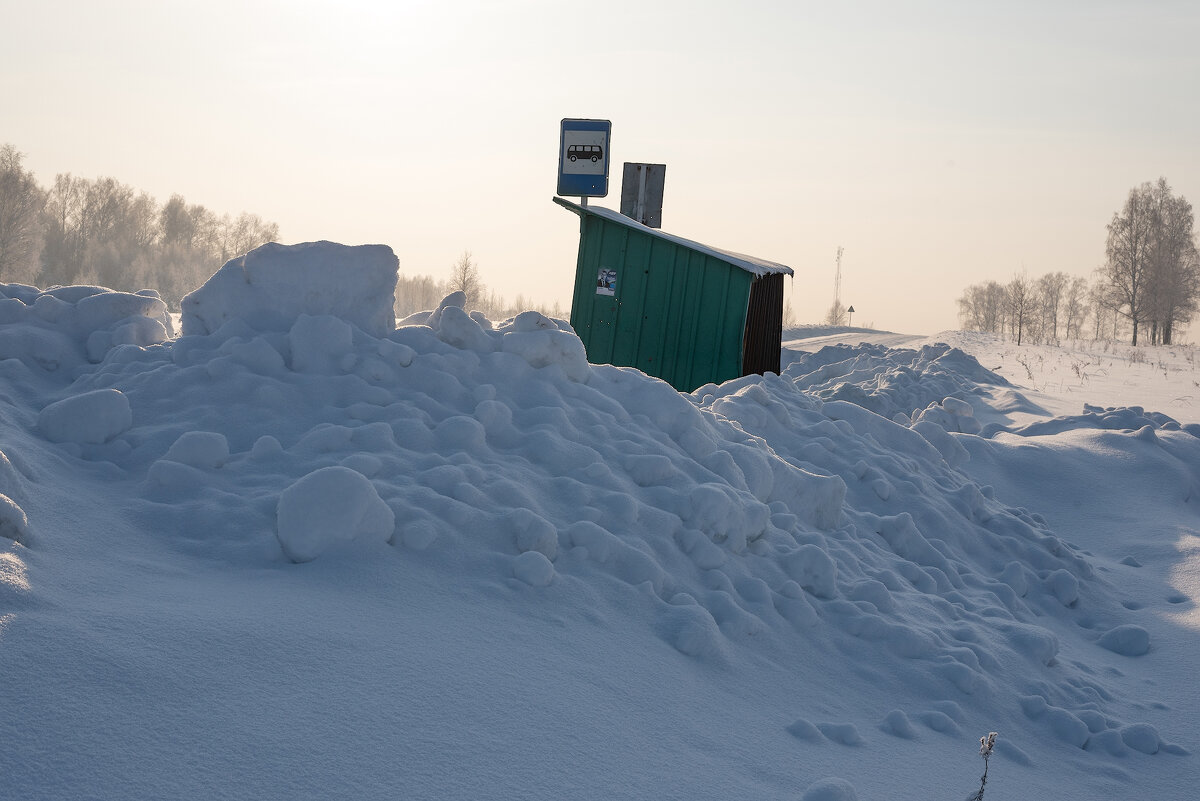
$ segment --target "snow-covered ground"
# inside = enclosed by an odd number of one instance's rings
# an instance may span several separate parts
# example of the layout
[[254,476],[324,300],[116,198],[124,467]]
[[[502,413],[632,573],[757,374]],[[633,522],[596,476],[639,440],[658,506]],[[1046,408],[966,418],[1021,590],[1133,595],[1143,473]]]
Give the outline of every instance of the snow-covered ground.
[[458,295],[394,328],[384,324],[396,262],[389,252],[324,244],[260,249],[227,266],[186,302],[180,334],[156,298],[77,287],[46,290],[0,284],[0,670],[6,679],[0,723],[0,798],[758,798],[785,799],[966,798],[980,788],[979,737],[999,731],[986,789],[987,799],[1192,798],[1200,771],[1188,728],[1200,713],[1193,668],[1200,660],[1200,398],[1194,348],[1028,347],[955,331],[927,339],[875,332],[788,331],[783,375],[744,378],[684,395],[631,369],[589,364],[568,325],[531,312],[503,322],[467,313]]

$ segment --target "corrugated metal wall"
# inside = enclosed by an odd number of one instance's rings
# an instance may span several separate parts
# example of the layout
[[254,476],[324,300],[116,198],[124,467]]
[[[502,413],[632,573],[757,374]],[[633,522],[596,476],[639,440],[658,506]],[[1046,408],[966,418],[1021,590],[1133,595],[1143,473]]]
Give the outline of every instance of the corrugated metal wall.
[[[747,309],[755,275],[704,253],[583,211],[576,281],[570,322],[584,343],[589,361],[634,367],[667,381],[678,390],[690,391],[706,383],[726,381],[743,375],[743,336],[747,328]],[[597,278],[602,270],[615,270],[616,281],[612,295],[598,294]],[[780,367],[777,330],[774,371]]]

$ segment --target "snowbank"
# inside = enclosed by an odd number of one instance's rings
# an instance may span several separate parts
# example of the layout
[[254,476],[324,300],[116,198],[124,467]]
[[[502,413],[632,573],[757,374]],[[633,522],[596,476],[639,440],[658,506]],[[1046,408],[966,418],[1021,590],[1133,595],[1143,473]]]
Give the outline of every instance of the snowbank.
[[329,242],[314,242],[288,246],[272,242],[227,262],[203,286],[183,298],[181,326],[183,335],[209,335],[233,319],[268,328],[289,328],[300,315],[330,315],[353,324],[372,336],[382,337],[392,328],[398,261],[391,248],[383,245],[347,246]]
[[[533,785],[547,798],[569,786],[612,786],[612,796],[654,798],[674,792],[836,799],[884,796],[901,772],[917,798],[946,793],[947,754],[974,756],[979,733],[1002,730],[997,762],[1045,796],[1091,798],[1095,773],[1125,794],[1142,784],[1175,788],[1188,698],[1145,699],[1157,669],[1193,652],[1165,611],[1187,612],[1189,595],[1164,589],[1175,552],[1159,541],[1194,526],[1200,438],[1154,413],[1107,411],[1045,427],[1000,431],[976,423],[996,388],[1013,389],[961,351],[938,345],[915,351],[837,348],[796,360],[782,375],[750,376],[685,395],[633,369],[590,364],[568,323],[530,312],[497,322],[468,309],[460,293],[394,327],[383,319],[396,266],[389,249],[269,245],[227,265],[189,299],[181,338],[110,348],[92,365],[85,341],[156,308],[87,288],[49,294],[8,287],[0,340],[11,348],[0,375],[15,416],[0,445],[21,463],[0,462],[0,531],[10,543],[4,557],[5,592],[19,621],[7,630],[0,609],[0,668],[17,677],[16,712],[0,725],[8,743],[63,742],[61,754],[2,765],[16,795],[123,795],[112,776],[133,776],[153,789],[167,758],[149,759],[168,723],[229,760],[245,759],[267,730],[329,751],[331,767],[303,774],[306,791],[329,795],[348,773],[394,796],[399,782],[428,766],[435,778],[412,796],[466,798],[500,781],[503,796]],[[294,792],[292,772],[265,758],[244,765],[258,796]],[[116,721],[122,752],[98,750],[79,720]],[[234,793],[234,777],[174,777],[189,795]],[[73,705],[62,705],[62,674],[46,675],[47,648],[62,641]],[[1119,483],[1156,500],[1128,519],[1116,513]],[[194,686],[219,687],[234,716],[203,698],[178,706]],[[32,397],[25,388],[31,376],[47,380]],[[874,775],[864,752],[887,761]],[[132,671],[140,703],[127,704]],[[87,298],[105,314],[78,311]]]

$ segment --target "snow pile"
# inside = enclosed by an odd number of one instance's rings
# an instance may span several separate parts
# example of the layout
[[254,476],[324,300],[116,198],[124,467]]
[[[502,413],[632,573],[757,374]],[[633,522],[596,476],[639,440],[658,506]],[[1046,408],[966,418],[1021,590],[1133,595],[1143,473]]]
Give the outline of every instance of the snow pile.
[[[847,400],[890,419],[900,415],[905,420],[919,416],[922,410],[949,397],[964,401],[980,393],[979,384],[1008,385],[1006,380],[982,367],[977,361],[960,350],[941,343],[923,346],[920,350],[891,349],[878,345],[851,346],[842,344],[825,347],[814,353],[797,354],[784,371],[798,389],[826,400]],[[962,405],[948,415],[953,417],[962,417]]]
[[41,410],[38,419],[38,427],[50,441],[60,443],[101,444],[128,430],[132,424],[132,411],[126,395],[117,389],[100,389],[68,397],[47,406]]
[[277,512],[277,534],[284,553],[294,562],[311,561],[339,540],[353,540],[361,536],[372,537],[387,543],[393,537],[394,513],[379,497],[371,482],[360,473],[343,466],[329,466],[310,473],[281,492]]
[[[330,769],[253,760],[234,773],[264,777],[255,796],[294,796],[297,769],[309,794],[327,794],[353,774],[358,795],[475,798],[481,790],[548,797],[603,782],[613,797],[724,795],[840,799],[881,796],[900,782],[920,798],[945,793],[947,753],[973,755],[978,734],[998,729],[997,763],[1043,794],[1076,799],[1095,796],[1094,775],[1126,793],[1141,782],[1170,789],[1181,764],[1193,772],[1178,719],[1195,704],[1142,697],[1165,658],[1177,661],[1178,624],[1160,612],[1187,612],[1190,596],[1165,591],[1163,538],[1191,529],[1200,488],[1200,438],[1150,413],[1109,411],[1099,418],[1147,421],[1131,431],[1086,418],[1004,432],[975,419],[1007,382],[948,345],[912,351],[838,347],[796,359],[783,375],[751,376],[683,395],[633,369],[590,364],[569,324],[529,312],[498,322],[466,309],[461,292],[392,328],[370,300],[396,276],[391,252],[319,244],[261,249],[229,264],[189,300],[181,338],[120,348],[16,405],[0,444],[22,462],[0,461],[0,531],[10,542],[8,560],[9,596],[19,608],[87,609],[95,570],[123,589],[128,619],[101,604],[99,630],[153,630],[158,640],[131,665],[108,650],[130,647],[123,634],[78,658],[79,706],[88,720],[113,720],[132,670],[146,710],[120,719],[130,756],[97,750],[41,667],[48,642],[79,636],[68,612],[19,617],[0,655],[21,688],[5,742],[59,741],[75,769],[50,773],[31,754],[2,766],[19,795],[129,794],[101,774],[113,765],[154,792],[159,727],[178,724],[222,759],[244,760],[265,737],[259,722],[333,755]],[[0,323],[0,342],[80,334],[41,317]],[[184,683],[222,688],[236,715],[184,694]],[[186,794],[230,794],[230,780],[200,773]],[[1119,484],[1135,487],[1155,504],[1121,512]],[[28,371],[54,372],[37,362],[0,373],[6,395]],[[871,776],[860,757],[867,747],[888,769]]]
[[229,261],[202,286],[183,299],[181,324],[183,335],[209,335],[233,319],[276,327],[289,324],[302,315],[326,314],[345,320],[378,338],[392,328],[398,260],[389,246],[379,245],[346,246],[326,241],[288,246],[272,242]]
[[31,370],[73,376],[74,371],[89,363],[98,363],[115,347],[124,345],[142,347],[164,342],[175,333],[165,305],[153,289],[131,294],[89,286],[58,287],[45,291],[19,284],[0,284],[0,360],[15,359]]

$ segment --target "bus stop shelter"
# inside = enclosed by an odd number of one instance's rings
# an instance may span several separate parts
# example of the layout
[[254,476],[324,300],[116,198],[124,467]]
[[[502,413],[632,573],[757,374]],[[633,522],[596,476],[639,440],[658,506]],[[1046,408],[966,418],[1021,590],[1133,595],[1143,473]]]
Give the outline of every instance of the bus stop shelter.
[[570,322],[583,342],[590,362],[634,367],[666,381],[686,393],[708,383],[718,383],[745,375],[780,371],[784,275],[794,275],[791,267],[709,246],[648,227],[608,208],[580,205],[556,196],[553,201],[580,216],[580,238]]

